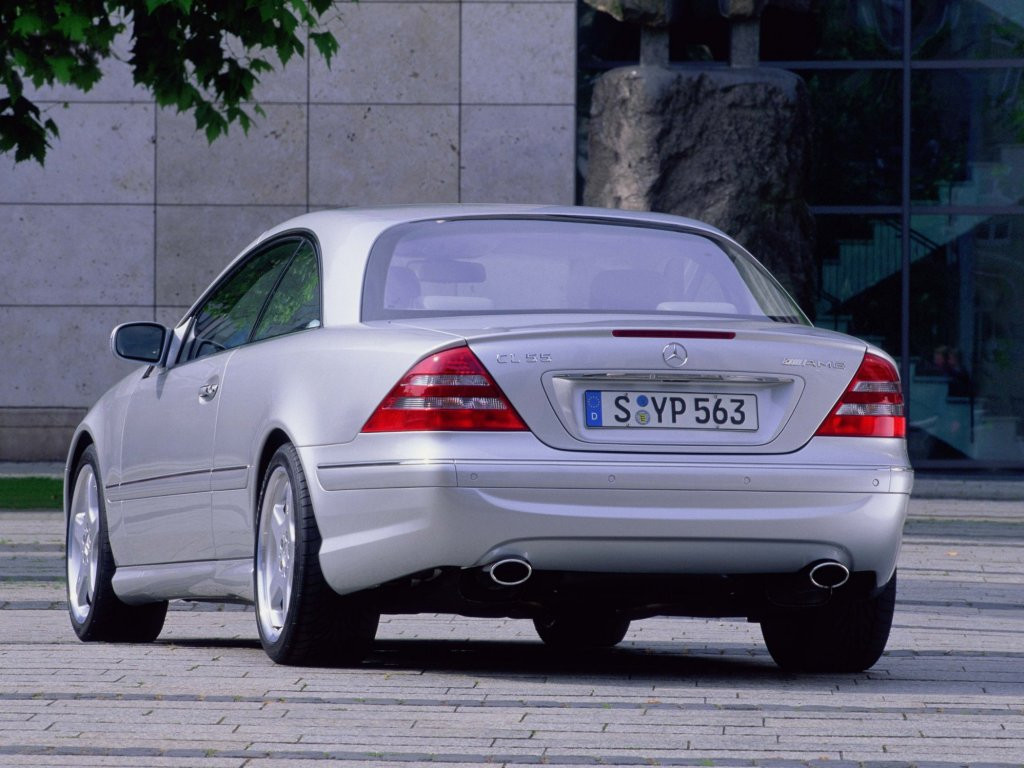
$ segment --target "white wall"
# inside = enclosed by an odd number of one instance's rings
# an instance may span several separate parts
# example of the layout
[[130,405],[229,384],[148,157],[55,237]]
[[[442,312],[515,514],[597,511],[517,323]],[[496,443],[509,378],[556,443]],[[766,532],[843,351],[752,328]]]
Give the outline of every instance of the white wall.
[[402,2],[363,0],[357,4],[340,3],[330,14],[330,26],[342,47],[330,70],[315,53],[265,77],[257,92],[266,114],[245,136],[239,128],[209,146],[189,116],[157,109],[146,92],[133,86],[127,64],[111,62],[102,81],[89,94],[58,87],[37,92],[38,103],[62,130],[43,167],[0,157],[0,460],[62,459],[73,427],[106,387],[131,369],[108,354],[108,336],[114,324],[142,318],[172,323],[221,268],[260,231],[291,216],[316,208],[412,202],[574,202],[575,3],[560,1]]

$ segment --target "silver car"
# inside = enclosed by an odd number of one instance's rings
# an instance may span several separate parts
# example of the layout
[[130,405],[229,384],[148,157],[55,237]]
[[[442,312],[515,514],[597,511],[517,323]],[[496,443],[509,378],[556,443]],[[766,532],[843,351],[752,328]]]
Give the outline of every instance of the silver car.
[[316,212],[295,218],[263,234],[228,266],[173,329],[149,322],[121,324],[110,337],[114,355],[143,364],[105,393],[72,437],[66,472],[67,575],[70,621],[82,641],[150,641],[159,636],[169,600],[252,602],[261,643],[272,660],[287,664],[356,662],[369,652],[381,613],[430,611],[532,620],[541,639],[553,648],[611,647],[623,639],[632,620],[657,615],[741,617],[760,623],[769,652],[779,666],[796,670],[863,670],[876,662],[887,643],[895,598],[897,557],[913,475],[906,454],[904,405],[896,365],[883,351],[849,336],[815,328],[775,280],[739,244],[709,225],[665,215],[567,207],[435,206]]

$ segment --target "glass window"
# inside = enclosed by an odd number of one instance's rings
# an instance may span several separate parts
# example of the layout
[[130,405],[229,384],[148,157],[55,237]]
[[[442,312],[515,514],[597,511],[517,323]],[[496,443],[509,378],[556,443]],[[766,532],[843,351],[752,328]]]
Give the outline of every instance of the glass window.
[[320,326],[320,286],[317,257],[313,245],[307,241],[299,249],[266,307],[253,336],[253,341]]
[[718,12],[717,8],[709,4],[702,6],[696,3],[686,5],[686,12],[675,14],[669,29],[669,49],[670,62],[727,62],[730,54],[730,22]]
[[911,320],[910,443],[912,459],[1024,462],[1024,368],[1017,362],[1024,358],[1024,319],[1020,312],[1024,299],[1024,216],[978,216],[913,216],[912,226],[917,238],[912,258],[910,316]]
[[890,0],[821,0],[813,3],[766,3],[761,20],[761,58],[766,61],[853,60],[898,60],[902,57],[903,39],[903,3]]
[[296,240],[290,240],[253,255],[217,287],[196,313],[189,339],[185,347],[185,359],[190,360],[241,345],[247,341],[268,296],[273,289],[297,246]]
[[363,300],[363,319],[384,319],[417,315],[470,314],[505,312],[637,312],[764,317],[786,322],[807,322],[795,303],[761,267],[739,251],[726,251],[712,239],[696,234],[655,227],[566,220],[535,220],[522,218],[418,222],[392,228],[377,240],[371,253]]
[[1024,69],[993,69],[989,70],[914,72],[912,79],[912,200],[914,205],[975,206],[993,207],[1019,204],[1024,195]]
[[1024,4],[1017,0],[912,0],[912,18],[913,56],[919,59],[995,59],[1018,58],[1024,55]]
[[818,205],[898,205],[900,201],[902,156],[901,135],[901,73],[897,70],[866,70],[849,73],[813,71],[801,72],[808,86],[815,126],[812,148],[810,203]]
[[899,217],[818,215],[817,220],[817,249],[821,265],[816,321],[817,326],[851,334],[870,342],[898,357],[901,347],[901,332],[902,238]]

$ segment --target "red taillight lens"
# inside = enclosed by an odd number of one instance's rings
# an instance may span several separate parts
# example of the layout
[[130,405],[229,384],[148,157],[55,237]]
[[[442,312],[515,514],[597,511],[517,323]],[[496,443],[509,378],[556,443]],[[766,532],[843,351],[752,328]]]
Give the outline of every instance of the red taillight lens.
[[364,426],[362,432],[477,430],[492,431],[526,430],[525,424],[481,363],[468,347],[462,346],[431,355],[413,366],[384,399]]
[[903,398],[898,373],[893,365],[879,356],[867,353],[849,386],[815,434],[822,436],[905,437],[906,427]]

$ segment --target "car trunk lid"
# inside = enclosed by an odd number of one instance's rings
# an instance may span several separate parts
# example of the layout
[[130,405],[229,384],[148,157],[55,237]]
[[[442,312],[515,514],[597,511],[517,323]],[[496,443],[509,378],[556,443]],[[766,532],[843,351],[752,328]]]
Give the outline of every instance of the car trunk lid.
[[583,451],[768,454],[795,451],[810,439],[844,391],[863,358],[867,346],[851,337],[805,326],[750,320],[631,318],[569,321],[561,317],[480,316],[419,320],[414,324],[462,336],[531,430],[541,440],[554,448]]

